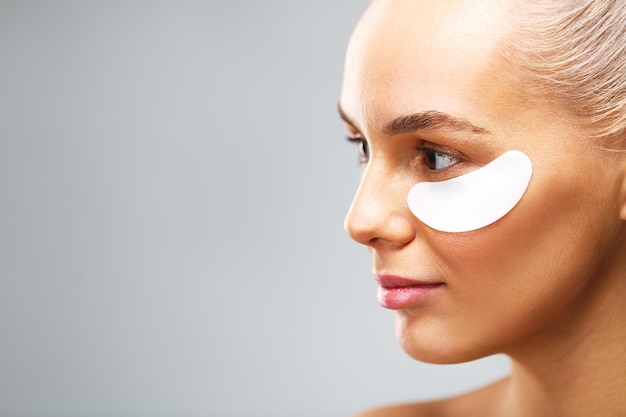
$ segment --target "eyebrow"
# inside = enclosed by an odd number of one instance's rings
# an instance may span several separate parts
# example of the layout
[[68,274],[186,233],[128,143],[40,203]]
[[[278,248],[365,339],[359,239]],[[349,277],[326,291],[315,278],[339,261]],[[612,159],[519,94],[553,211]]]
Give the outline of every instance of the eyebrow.
[[[486,129],[475,125],[464,119],[460,118],[441,112],[432,110],[420,112],[412,114],[399,116],[388,123],[382,128],[384,133],[391,136],[401,134],[412,133],[424,130],[437,130],[453,132],[466,132],[483,135],[491,133]],[[340,117],[349,125],[356,128],[355,123],[348,117],[339,103],[338,108]]]
[[355,124],[350,117],[347,116],[347,115],[344,111],[341,105],[341,103],[338,103],[338,112],[341,119],[347,124],[355,129],[359,130],[358,129]]
[[404,115],[396,118],[384,126],[383,131],[389,135],[395,135],[423,130],[463,131],[478,134],[489,134],[488,130],[473,124],[464,119],[453,116],[439,111],[429,110],[408,115]]

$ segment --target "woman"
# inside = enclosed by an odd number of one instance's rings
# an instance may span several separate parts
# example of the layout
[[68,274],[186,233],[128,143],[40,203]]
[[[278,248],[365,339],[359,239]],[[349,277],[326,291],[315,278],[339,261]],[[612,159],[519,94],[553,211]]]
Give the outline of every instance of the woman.
[[437,2],[422,0],[374,0],[357,27],[348,48],[344,80],[339,106],[352,140],[359,143],[364,170],[362,180],[344,224],[351,238],[370,248],[380,304],[396,311],[397,338],[405,351],[417,360],[442,364],[468,361],[503,352],[512,359],[511,376],[474,392],[446,400],[398,406],[367,412],[361,416],[461,416],[465,417],[626,416],[626,151],[626,1],[577,0],[454,0]]

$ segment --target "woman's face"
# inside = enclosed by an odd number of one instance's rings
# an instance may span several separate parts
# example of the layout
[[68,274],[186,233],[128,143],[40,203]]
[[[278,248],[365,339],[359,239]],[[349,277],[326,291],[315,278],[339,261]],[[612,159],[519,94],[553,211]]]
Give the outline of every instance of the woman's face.
[[[503,65],[497,52],[511,19],[496,1],[453,1],[375,0],[357,28],[349,46],[340,109],[352,136],[366,141],[363,179],[344,223],[351,238],[371,248],[374,275],[387,287],[415,282],[423,284],[416,297],[403,298],[402,293],[379,290],[381,304],[397,310],[397,335],[405,351],[419,360],[443,363],[465,361],[500,352],[511,353],[560,329],[564,330],[590,304],[605,272],[618,257],[618,239],[624,234],[619,205],[623,203],[623,161],[614,154],[596,149],[570,117],[547,100],[523,94],[513,70]],[[418,220],[407,207],[407,193],[418,181],[438,182],[473,171],[509,150],[523,151],[533,163],[533,176],[523,198],[508,214],[489,226],[468,232],[448,233],[435,230]],[[408,123],[391,123],[395,119],[413,115]]]

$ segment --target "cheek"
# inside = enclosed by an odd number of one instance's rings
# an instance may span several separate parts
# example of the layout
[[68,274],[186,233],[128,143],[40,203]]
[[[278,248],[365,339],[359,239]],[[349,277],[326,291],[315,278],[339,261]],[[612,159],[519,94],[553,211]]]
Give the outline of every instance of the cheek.
[[563,300],[564,293],[575,293],[569,284],[552,272],[555,268],[549,254],[537,252],[530,254],[536,242],[536,236],[529,228],[515,227],[504,222],[477,232],[454,236],[450,233],[444,238],[437,239],[431,246],[438,257],[445,276],[449,296],[444,304],[438,333],[448,335],[447,343],[459,351],[451,350],[450,357],[459,356],[465,359],[474,359],[488,355],[502,352],[505,347],[515,344],[546,324],[563,305],[556,305]]
[[[507,222],[502,221],[494,225],[475,232],[434,236],[430,239],[433,250],[441,260],[440,264],[444,269],[444,274],[452,289],[481,286],[483,291],[488,291],[491,287],[503,289],[503,284],[510,282],[512,273],[519,270],[519,265],[523,265],[525,257],[523,249],[530,246],[527,242],[533,238],[524,230],[516,230],[510,227],[505,227]],[[513,231],[522,232],[521,236]]]
[[566,254],[572,249],[568,226],[552,214],[549,205],[538,205],[535,210],[523,206],[493,224],[480,230],[466,233],[432,234],[431,240],[434,251],[442,260],[441,264],[446,269],[444,272],[453,286],[457,284],[464,287],[480,285],[483,297],[488,298],[496,294],[506,295],[510,292],[522,297],[528,294],[530,298],[534,292],[541,292],[557,278],[557,267],[563,267],[562,261],[574,254]]
[[451,279],[471,274],[476,279],[508,282],[512,279],[523,279],[525,284],[547,276],[567,275],[580,269],[585,270],[594,257],[598,258],[597,249],[607,231],[615,226],[606,220],[611,218],[610,192],[603,181],[593,181],[592,175],[572,172],[568,173],[548,172],[544,171],[534,175],[530,185],[517,205],[495,222],[481,229],[460,233],[444,233],[428,228],[423,234],[442,261]]
[[515,209],[494,224],[476,231],[464,233],[442,233],[431,230],[425,233],[449,283],[450,293],[455,302],[453,308],[469,308],[476,319],[476,326],[484,326],[490,337],[516,337],[535,329],[558,315],[566,306],[585,296],[584,288],[591,280],[602,256],[602,248],[613,225],[604,220],[608,215],[601,194],[592,187],[581,187],[580,182],[570,180],[561,182],[557,176],[549,181],[537,181]]

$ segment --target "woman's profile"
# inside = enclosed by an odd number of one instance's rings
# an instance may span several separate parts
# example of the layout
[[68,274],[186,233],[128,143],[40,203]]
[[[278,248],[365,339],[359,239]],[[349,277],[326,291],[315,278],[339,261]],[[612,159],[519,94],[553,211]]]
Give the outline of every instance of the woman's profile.
[[348,48],[339,109],[352,141],[358,142],[363,169],[361,182],[344,223],[349,236],[370,250],[379,304],[396,311],[396,334],[401,347],[415,360],[444,364],[469,361],[501,352],[511,357],[511,375],[484,388],[450,399],[388,407],[359,414],[370,417],[457,417],[626,416],[626,149],[626,2],[606,0],[374,0],[356,28]]

